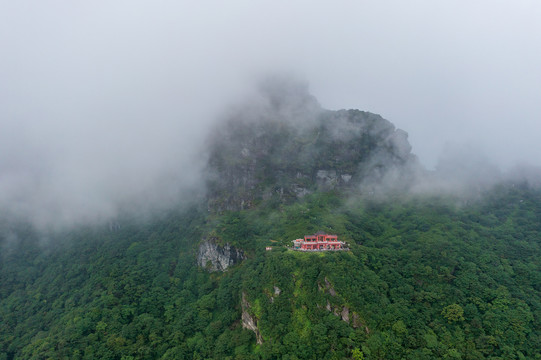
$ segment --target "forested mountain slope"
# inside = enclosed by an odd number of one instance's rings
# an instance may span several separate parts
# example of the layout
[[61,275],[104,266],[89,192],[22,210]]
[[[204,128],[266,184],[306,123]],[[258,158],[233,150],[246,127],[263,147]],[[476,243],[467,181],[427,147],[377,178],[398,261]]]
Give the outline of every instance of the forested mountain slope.
[[[537,358],[540,345],[540,238],[541,194],[525,187],[501,187],[480,203],[459,208],[452,199],[419,198],[397,199],[387,203],[358,200],[353,205],[333,193],[311,195],[300,202],[280,208],[234,212],[215,220],[223,240],[236,239],[239,246],[248,241],[254,243],[247,259],[223,273],[209,273],[195,266],[196,245],[205,227],[204,216],[195,209],[173,214],[164,220],[143,224],[126,224],[118,231],[89,229],[58,235],[59,246],[45,249],[37,237],[26,229],[17,229],[21,248],[2,251],[1,348],[3,358],[105,358],[116,359],[143,358],[289,358],[310,359],[351,357],[353,349],[360,348],[367,359],[434,358],[494,359]],[[350,244],[351,252],[306,254],[289,251],[279,247],[299,234],[310,233],[320,228],[338,234]],[[255,332],[242,328],[243,297],[245,312],[255,321],[263,344],[257,345]],[[263,250],[267,244],[275,247],[270,253]]]
[[[483,190],[474,200],[456,195],[439,195],[408,192],[408,186],[421,171],[402,132],[377,115],[353,110],[332,112],[321,109],[312,97],[294,87],[278,93],[271,85],[263,102],[246,111],[235,112],[209,140],[208,196],[194,204],[142,219],[128,215],[115,219],[113,227],[107,224],[43,233],[24,221],[0,221],[0,359],[487,359],[541,359],[541,192],[527,183],[507,182]],[[305,253],[288,250],[291,240],[320,231],[335,234],[348,243],[350,251]]]

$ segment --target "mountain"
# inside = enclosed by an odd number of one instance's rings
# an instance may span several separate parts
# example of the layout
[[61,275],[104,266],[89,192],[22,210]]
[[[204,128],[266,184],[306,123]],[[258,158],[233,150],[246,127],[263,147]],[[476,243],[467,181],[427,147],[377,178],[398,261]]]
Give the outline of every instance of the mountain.
[[318,190],[354,188],[358,191],[361,184],[367,186],[379,183],[391,173],[400,173],[403,185],[412,180],[410,172],[415,168],[420,168],[408,142],[406,133],[378,115],[357,110],[343,110],[335,111],[323,110],[303,85],[275,80],[263,87],[261,100],[255,104],[251,103],[233,111],[223,124],[215,130],[210,142],[210,155],[208,169],[209,211],[239,210],[252,208],[265,200],[274,199],[279,202],[290,203]]
[[[124,214],[110,224],[81,226],[56,232],[39,231],[23,220],[3,219],[0,223],[0,359],[443,359],[537,359],[541,343],[541,191],[527,182],[516,180],[481,189],[482,195],[470,200],[450,193],[437,195],[409,191],[426,171],[419,165],[407,141],[407,135],[380,116],[357,110],[324,110],[308,92],[305,85],[282,80],[263,83],[259,97],[231,110],[226,119],[212,132],[205,146],[209,158],[205,173],[206,199],[142,219]],[[350,247],[348,251],[307,253],[288,250],[292,240],[319,231],[335,234]]]

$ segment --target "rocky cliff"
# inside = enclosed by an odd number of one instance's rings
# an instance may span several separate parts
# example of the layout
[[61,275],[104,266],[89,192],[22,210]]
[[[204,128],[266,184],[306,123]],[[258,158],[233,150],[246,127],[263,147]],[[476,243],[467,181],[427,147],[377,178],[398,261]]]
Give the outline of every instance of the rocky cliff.
[[245,258],[243,251],[229,244],[219,245],[216,238],[204,239],[200,244],[198,252],[197,261],[198,265],[209,270],[211,272],[227,270],[229,266],[233,265],[240,262]]
[[257,323],[258,322],[256,317],[250,313],[251,305],[246,298],[246,295],[243,291],[242,295],[242,299],[241,303],[242,309],[242,313],[241,317],[242,321],[242,327],[249,330],[253,331],[256,336],[257,344],[263,344],[263,339]]
[[317,190],[346,189],[380,182],[388,174],[397,169],[404,173],[403,169],[416,163],[416,158],[412,155],[406,132],[395,128],[390,122],[375,114],[357,110],[328,111],[321,108],[305,87],[290,83],[281,83],[264,89],[258,102],[237,109],[216,131],[210,142],[208,196],[208,205],[211,212],[235,211],[250,208],[262,201],[273,200],[280,202],[290,202]]

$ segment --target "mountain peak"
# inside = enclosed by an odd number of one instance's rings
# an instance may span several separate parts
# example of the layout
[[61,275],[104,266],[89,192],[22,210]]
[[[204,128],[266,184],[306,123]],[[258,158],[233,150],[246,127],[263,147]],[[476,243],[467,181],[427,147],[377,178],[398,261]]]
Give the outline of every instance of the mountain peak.
[[261,97],[268,103],[271,110],[276,113],[280,113],[290,115],[297,113],[299,114],[322,110],[317,100],[309,91],[309,86],[307,82],[294,77],[282,75],[283,76],[274,76],[268,77],[260,81],[258,88]]
[[286,202],[300,198],[316,190],[353,189],[369,182],[379,182],[391,170],[395,171],[415,162],[406,133],[378,115],[358,110],[344,110],[332,111],[322,109],[305,84],[274,77],[260,86],[263,101],[258,104],[251,103],[240,107],[217,129],[209,144],[209,207],[211,211],[237,210],[251,207],[259,202],[271,199]]

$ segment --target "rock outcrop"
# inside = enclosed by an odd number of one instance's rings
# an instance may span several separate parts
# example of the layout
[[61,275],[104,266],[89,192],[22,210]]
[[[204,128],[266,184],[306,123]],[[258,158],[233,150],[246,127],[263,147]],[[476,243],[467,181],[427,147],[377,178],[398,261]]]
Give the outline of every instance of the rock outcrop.
[[209,238],[200,243],[197,260],[198,265],[209,270],[210,272],[221,271],[226,271],[229,267],[242,261],[245,257],[243,251],[234,247],[229,244],[219,245],[216,238]]
[[257,344],[263,344],[263,339],[257,325],[257,318],[249,313],[249,309],[252,307],[246,298],[246,295],[243,291],[242,296],[242,303],[241,301],[242,309],[242,327],[250,330],[255,333],[256,337]]
[[278,287],[277,286],[273,286],[273,291],[274,289],[273,296],[270,296],[270,302],[273,303],[274,303],[275,297],[277,297],[281,294],[282,290]]
[[318,288],[321,290],[325,290],[328,291],[331,296],[335,297],[337,294],[334,288],[326,276],[324,279],[325,287],[324,289],[320,284],[318,284]]
[[[349,188],[363,184],[379,184],[382,178],[396,170],[416,163],[416,159],[412,154],[406,133],[378,115],[358,110],[348,110],[330,111],[322,109],[304,87],[280,83],[272,86],[263,93],[261,101],[239,107],[216,132],[209,142],[208,183],[208,207],[210,212],[234,211],[251,208],[261,201],[272,199],[283,203],[292,202],[313,192]],[[404,183],[408,180],[402,175],[400,183]]]
[[346,306],[344,306],[340,314],[341,315],[341,319],[346,322],[349,323],[349,308]]
[[[336,316],[341,318],[345,322],[353,326],[353,328],[358,328],[364,325],[368,334],[369,330],[361,321],[359,314],[353,311],[351,311],[348,305],[337,305],[333,306],[327,297],[325,308],[327,311],[331,312]],[[334,298],[338,297],[338,294],[329,280],[326,276],[324,279],[324,284],[318,283],[318,289],[322,292],[327,293]]]

